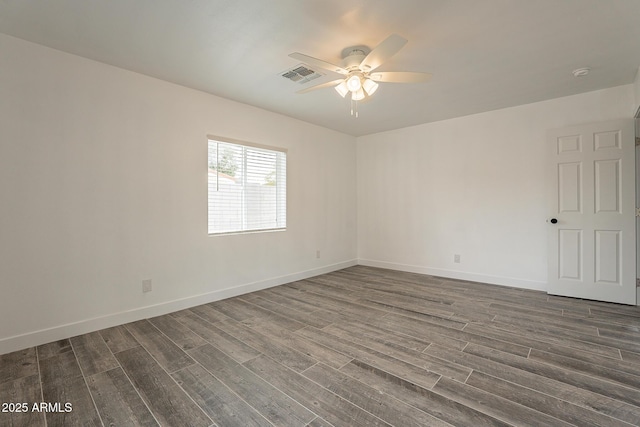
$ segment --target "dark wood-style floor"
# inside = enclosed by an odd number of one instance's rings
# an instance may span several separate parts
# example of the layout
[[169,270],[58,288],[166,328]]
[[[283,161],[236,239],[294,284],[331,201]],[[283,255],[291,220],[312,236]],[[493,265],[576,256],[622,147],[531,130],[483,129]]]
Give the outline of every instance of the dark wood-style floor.
[[[549,296],[544,293],[358,266],[302,281],[0,356],[0,403],[29,403],[28,412],[0,412],[1,426],[131,426],[135,425],[192,426],[482,426],[486,425],[541,426],[640,426],[640,308]],[[34,402],[60,403],[62,407],[47,413],[31,411]],[[64,412],[66,402],[72,403],[72,412]]]

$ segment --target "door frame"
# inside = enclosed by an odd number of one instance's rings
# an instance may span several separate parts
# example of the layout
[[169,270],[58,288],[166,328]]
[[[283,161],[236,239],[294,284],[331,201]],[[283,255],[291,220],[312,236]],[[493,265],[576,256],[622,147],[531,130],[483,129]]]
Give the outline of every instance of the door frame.
[[[636,202],[636,211],[638,213],[638,207],[640,204],[640,106],[639,106],[634,116],[635,132],[635,162],[636,170],[635,168]],[[640,306],[640,260],[640,216],[636,213],[636,306]]]

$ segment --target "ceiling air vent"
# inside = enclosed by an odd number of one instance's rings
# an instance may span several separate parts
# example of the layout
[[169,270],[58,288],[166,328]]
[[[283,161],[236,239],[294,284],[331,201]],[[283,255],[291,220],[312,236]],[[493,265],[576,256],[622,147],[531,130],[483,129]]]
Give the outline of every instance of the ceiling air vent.
[[322,76],[324,74],[307,67],[301,63],[293,68],[287,70],[281,73],[282,77],[283,77],[299,84],[304,84],[310,81]]

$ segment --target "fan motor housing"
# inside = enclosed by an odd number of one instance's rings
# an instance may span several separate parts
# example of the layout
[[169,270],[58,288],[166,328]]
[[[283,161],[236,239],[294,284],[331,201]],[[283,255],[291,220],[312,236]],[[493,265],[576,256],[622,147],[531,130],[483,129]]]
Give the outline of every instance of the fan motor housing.
[[342,67],[350,71],[358,68],[361,63],[367,55],[369,53],[370,49],[365,46],[356,46],[354,47],[346,48],[342,51],[342,55],[343,59],[341,63]]
[[367,55],[365,55],[361,53],[357,53],[350,55],[343,59],[342,64],[343,68],[348,69],[346,70],[356,69],[358,68],[360,64],[366,56]]

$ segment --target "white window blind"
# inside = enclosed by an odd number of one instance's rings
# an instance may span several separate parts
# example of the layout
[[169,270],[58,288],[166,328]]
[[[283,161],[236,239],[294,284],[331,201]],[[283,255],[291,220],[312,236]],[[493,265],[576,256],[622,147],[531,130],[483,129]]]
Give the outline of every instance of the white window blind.
[[208,147],[208,234],[214,234],[281,229],[286,228],[286,152],[257,146],[235,143],[209,138]]

